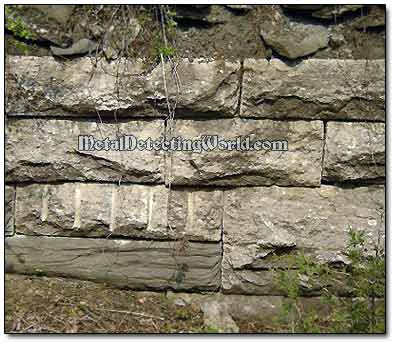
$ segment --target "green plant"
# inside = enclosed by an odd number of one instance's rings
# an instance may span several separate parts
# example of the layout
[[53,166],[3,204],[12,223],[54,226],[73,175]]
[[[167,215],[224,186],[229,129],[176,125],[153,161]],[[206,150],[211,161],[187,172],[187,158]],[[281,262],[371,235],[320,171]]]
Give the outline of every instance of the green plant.
[[16,36],[21,38],[31,40],[29,39],[34,39],[35,37],[34,33],[28,28],[20,17],[15,14],[13,10],[9,6],[5,6],[5,12],[7,20],[6,19],[7,25],[7,29],[13,33]]
[[176,51],[176,49],[174,47],[170,46],[163,46],[158,48],[158,54],[162,54],[164,58],[167,57],[173,57],[175,55]]
[[[287,298],[283,306],[282,313],[279,319],[279,324],[292,332],[329,332],[380,333],[385,331],[385,312],[384,308],[385,288],[385,259],[378,246],[374,246],[374,252],[371,256],[366,247],[365,233],[350,228],[348,234],[348,243],[346,247],[346,255],[349,261],[347,266],[339,268],[322,264],[311,258],[301,254],[294,255],[288,258],[288,267],[278,272],[276,279],[277,285],[285,294]],[[305,308],[303,295],[315,290],[321,294],[321,304],[326,307],[327,315],[318,315],[315,311]],[[333,286],[334,282],[344,285],[350,297],[339,297]]]

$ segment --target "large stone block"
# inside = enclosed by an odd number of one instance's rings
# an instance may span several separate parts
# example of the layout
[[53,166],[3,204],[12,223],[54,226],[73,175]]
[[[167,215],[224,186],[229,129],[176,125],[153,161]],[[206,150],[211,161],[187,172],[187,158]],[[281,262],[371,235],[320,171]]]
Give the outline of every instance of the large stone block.
[[110,181],[127,181],[149,183],[156,183],[163,182],[163,159],[160,151],[149,150],[117,151],[113,150],[89,151],[78,151],[78,135],[91,135],[98,139],[114,139],[119,135],[133,135],[140,139],[159,139],[163,134],[164,128],[163,121],[159,120],[151,122],[145,121],[135,121],[103,124],[87,121],[53,120],[34,119],[14,119],[8,121],[6,129],[6,179],[10,181],[46,181],[79,180]]
[[270,15],[265,15],[260,24],[260,33],[263,38],[264,42],[280,55],[290,59],[294,59],[312,54],[319,50],[328,46],[329,40],[329,30],[324,26],[311,23],[307,23],[296,21],[291,21],[290,18],[283,14],[279,7],[268,8],[265,12],[270,13]]
[[5,185],[5,189],[4,196],[5,200],[4,215],[4,224],[5,236],[9,236],[14,234],[14,219],[15,197],[15,188],[12,186]]
[[[22,57],[12,56],[7,59],[6,74],[6,112],[10,115],[88,116],[97,118],[97,112],[112,117],[116,113],[119,117],[130,116],[167,116],[166,96],[161,64],[151,70],[140,60],[131,60],[123,59],[109,64],[103,60],[97,62],[94,58],[83,58],[71,61],[59,61],[51,57]],[[239,74],[240,64],[236,62],[193,60],[182,59],[175,68],[181,84],[179,90],[172,76],[172,68],[167,63],[165,67],[167,91],[173,105],[178,91],[177,110],[178,115],[189,115],[193,113],[232,116],[238,106]]]
[[183,120],[177,121],[174,135],[184,139],[195,140],[207,135],[217,136],[221,139],[234,140],[238,137],[250,137],[250,141],[287,141],[288,151],[256,150],[249,151],[220,149],[219,146],[212,150],[199,153],[194,151],[174,151],[172,163],[167,163],[167,179],[170,174],[173,184],[188,185],[194,184],[213,185],[269,185],[273,184],[284,185],[319,186],[321,177],[321,165],[323,138],[323,126],[321,121],[304,122],[304,121],[291,122],[264,120],[229,119],[225,120],[193,121]]
[[323,186],[319,188],[285,188],[273,186],[254,188],[240,188],[224,192],[224,228],[223,235],[224,249],[223,272],[223,287],[227,292],[270,294],[279,294],[274,279],[274,269],[289,266],[288,262],[293,254],[299,252],[324,263],[347,263],[346,248],[349,238],[349,228],[366,232],[366,253],[373,254],[376,246],[383,250],[385,237],[384,222],[384,203],[385,191],[383,186],[375,186],[344,189],[332,186]]
[[244,63],[244,73],[242,91],[241,117],[268,118],[295,118],[318,119],[343,119],[377,121],[385,121],[385,60],[345,60],[323,59],[308,59],[294,65],[288,65],[281,61],[276,59],[270,61],[247,59]]
[[324,157],[323,178],[330,181],[339,181],[368,180],[383,177],[385,176],[385,123],[356,123],[328,122],[326,132],[326,143],[324,149]]
[[216,290],[220,285],[220,270],[221,250],[220,243],[188,243],[180,254],[176,253],[172,242],[145,241],[52,237],[32,237],[19,235],[6,239],[6,270],[9,272],[52,275],[107,282],[116,286],[138,289],[164,289],[169,288],[187,290]]
[[83,183],[67,183],[54,185],[35,184],[17,187],[16,212],[16,232],[29,235],[111,237],[120,236],[158,240],[181,238],[197,241],[221,241],[223,206],[222,191],[216,190],[211,191],[193,190],[182,191],[172,190],[170,194],[165,186],[128,185]]

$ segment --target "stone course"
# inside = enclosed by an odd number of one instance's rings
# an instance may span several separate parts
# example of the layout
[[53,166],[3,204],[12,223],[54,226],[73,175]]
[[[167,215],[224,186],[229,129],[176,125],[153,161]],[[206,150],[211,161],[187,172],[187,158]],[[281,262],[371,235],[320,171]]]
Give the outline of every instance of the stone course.
[[[137,150],[131,151],[77,151],[78,135],[113,138],[131,134],[143,139],[162,139],[168,131],[169,122],[165,120],[167,106],[160,64],[146,71],[142,60],[124,60],[121,64],[101,61],[97,68],[87,57],[63,61],[52,57],[10,57],[6,61],[6,172],[5,203],[6,267],[9,272],[63,276],[108,282],[118,286],[138,289],[204,291],[254,295],[283,295],[275,282],[278,269],[287,267],[289,258],[297,253],[303,253],[325,263],[346,264],[345,247],[349,228],[365,231],[367,238],[366,248],[370,254],[376,244],[383,249],[385,238],[385,65],[383,60],[304,59],[296,63],[287,63],[276,58],[239,61],[181,59],[177,70],[182,83],[172,134],[189,140],[213,134],[226,139],[249,136],[253,140],[288,141],[288,151],[226,151],[217,149],[207,152]],[[171,82],[167,88],[171,103],[176,99],[177,87]],[[320,295],[317,288],[305,283],[306,295]],[[120,64],[123,82],[118,83],[113,73]],[[220,307],[205,308],[224,316]],[[164,70],[169,78],[170,68],[166,64]]]

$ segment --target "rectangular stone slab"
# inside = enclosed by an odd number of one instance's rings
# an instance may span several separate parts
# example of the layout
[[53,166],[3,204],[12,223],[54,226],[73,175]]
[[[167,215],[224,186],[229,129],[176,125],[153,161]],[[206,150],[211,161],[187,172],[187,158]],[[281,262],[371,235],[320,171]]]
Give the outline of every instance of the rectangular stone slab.
[[384,186],[374,186],[342,189],[338,187],[323,185],[319,188],[273,187],[240,188],[224,191],[224,229],[223,233],[224,249],[224,258],[228,265],[235,269],[266,269],[274,267],[287,266],[287,258],[293,253],[298,251],[316,258],[320,261],[331,263],[348,261],[344,253],[349,236],[348,232],[351,226],[354,230],[365,231],[368,253],[372,253],[376,244],[383,250],[385,235],[384,220],[385,204],[385,191]]
[[65,183],[56,185],[42,184],[36,184],[17,187],[16,212],[16,232],[29,235],[109,237],[123,236],[137,238],[162,240],[167,239],[183,238],[196,241],[221,241],[223,207],[222,190],[172,190],[170,194],[165,186],[128,185],[85,183]]
[[324,151],[323,178],[329,181],[344,181],[367,180],[385,177],[385,123],[358,123],[328,122],[326,130],[326,140]]
[[4,195],[5,197],[4,218],[4,224],[5,236],[9,236],[14,234],[14,221],[15,199],[15,188],[12,186],[5,185],[5,191]]
[[78,151],[78,135],[91,135],[98,139],[115,139],[117,135],[133,135],[141,139],[159,139],[164,131],[163,120],[157,120],[152,122],[144,121],[133,121],[118,123],[106,123],[100,124],[93,121],[85,121],[30,119],[14,119],[7,122],[6,133],[6,180],[16,182],[29,181],[40,182],[71,180],[120,181],[130,181],[140,183],[158,183],[163,182],[162,168],[163,164],[162,152],[150,150],[117,151],[113,150],[89,151]]
[[[195,121],[181,120],[176,122],[174,136],[186,139],[195,139],[208,135],[216,135],[220,138],[229,139],[235,139],[240,136],[244,138],[248,136],[252,139],[275,141],[287,140],[288,144],[288,151],[271,151],[267,150],[253,151],[221,150],[217,148],[211,151],[204,151],[200,153],[188,151],[174,151],[172,165],[172,183],[182,185],[268,185],[275,184],[279,185],[320,186],[323,137],[323,125],[321,121],[300,121],[292,122],[264,120],[227,119],[223,120]],[[168,171],[171,166],[167,164]],[[167,171],[167,182],[169,172]]]
[[273,118],[330,119],[380,121],[385,121],[385,60],[346,60],[324,59],[308,59],[292,65],[286,64],[278,59],[264,60],[246,59],[244,63],[244,72],[242,90],[241,116],[252,118]]
[[220,285],[220,270],[221,248],[219,243],[188,243],[181,254],[176,254],[174,242],[142,241],[77,238],[51,237],[32,237],[19,235],[6,239],[6,270],[9,272],[31,274],[41,274],[107,282],[116,286],[137,289],[165,289],[169,288],[187,290],[216,290]]
[[[8,115],[63,116],[92,117],[97,119],[97,113],[113,118],[113,112],[120,117],[167,116],[166,96],[161,64],[154,67],[140,60],[122,59],[109,63],[102,59],[98,61],[94,58],[80,58],[75,60],[59,61],[52,57],[20,56],[11,56],[7,58],[6,75],[6,111]],[[174,104],[177,95],[177,116],[186,116],[192,113],[221,116],[233,116],[238,105],[239,77],[240,63],[227,61],[209,61],[201,59],[176,61],[176,70],[181,86],[179,94],[175,79],[172,78],[172,66],[165,64],[166,83],[170,101]]]

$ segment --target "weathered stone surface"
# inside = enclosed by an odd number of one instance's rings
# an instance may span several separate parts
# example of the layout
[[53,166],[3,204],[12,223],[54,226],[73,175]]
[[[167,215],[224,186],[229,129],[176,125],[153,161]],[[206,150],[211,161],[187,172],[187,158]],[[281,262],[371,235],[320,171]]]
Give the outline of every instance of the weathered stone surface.
[[16,235],[6,239],[6,268],[8,272],[52,275],[107,282],[116,286],[140,289],[163,289],[167,288],[191,290],[214,290],[218,288],[220,283],[220,252],[221,248],[219,243],[189,243],[186,247],[183,255],[175,256],[172,244],[168,242],[116,240],[77,238],[49,237],[32,237],[20,235]]
[[310,59],[302,61],[294,66],[290,66],[276,59],[270,61],[247,59],[244,64],[245,71],[244,75],[242,97],[241,116],[248,117],[279,118],[335,119],[348,119],[374,121],[384,121],[385,117],[385,60],[368,61],[364,60],[350,60]]
[[97,139],[115,139],[117,135],[133,135],[140,139],[159,139],[164,132],[163,121],[159,120],[151,122],[141,121],[135,121],[118,123],[102,124],[84,121],[29,119],[9,120],[6,129],[6,179],[10,181],[53,181],[70,180],[123,181],[156,183],[162,181],[162,160],[160,151],[139,150],[127,151],[102,150],[98,151],[78,151],[78,135],[92,135]]
[[201,304],[201,308],[204,314],[204,322],[205,326],[215,329],[219,333],[239,333],[239,328],[231,316],[228,309],[225,305],[222,305],[216,301],[212,301]]
[[324,262],[348,262],[344,254],[349,235],[348,231],[351,227],[357,230],[366,231],[369,253],[373,251],[372,245],[380,242],[382,249],[384,238],[384,198],[385,194],[383,186],[374,186],[345,189],[333,186],[323,186],[319,188],[273,187],[240,188],[224,192],[224,258],[234,269],[249,268],[269,268],[285,263],[286,256],[294,251],[300,251],[304,254],[311,255]]
[[[221,289],[224,294],[241,294],[265,296],[275,296],[288,295],[280,283],[280,279],[282,275],[281,270],[275,269],[233,269],[227,260],[223,258],[222,265],[222,285]],[[348,278],[344,277],[344,271],[327,280],[311,279],[308,277],[302,277],[298,275],[298,282],[300,295],[308,297],[323,296],[322,287],[328,288],[333,291],[336,295],[343,296],[349,296],[350,287],[347,286],[348,282]],[[290,277],[295,277],[296,271],[292,270],[286,270]]]
[[[176,123],[174,136],[186,139],[197,139],[203,136],[216,135],[220,138],[234,140],[240,136],[244,138],[250,135],[250,140],[288,141],[288,151],[254,150],[255,151],[223,150],[217,148],[210,151],[204,151],[200,153],[188,151],[173,151],[172,173],[172,184],[189,185],[193,184],[216,185],[269,185],[273,184],[286,185],[318,186],[320,184],[323,132],[322,121],[305,122],[301,121],[293,122],[262,120],[229,119],[225,120],[193,121],[181,120]],[[166,165],[168,171],[170,165]]]
[[[218,293],[208,293],[202,294],[194,293],[174,292],[168,289],[167,294],[167,299],[172,302],[179,300],[183,301],[187,305],[193,304],[195,305],[202,306],[205,304],[217,303],[228,311],[231,317],[241,321],[251,319],[251,320],[256,319],[269,322],[272,322],[273,317],[277,317],[277,315],[282,314],[282,305],[286,302],[286,298],[279,296],[262,296],[242,295],[224,294],[220,292]],[[300,300],[304,300],[306,298],[299,298]]]
[[97,43],[89,39],[85,38],[76,42],[71,46],[67,48],[60,48],[51,46],[51,50],[53,54],[58,56],[73,55],[81,54],[90,53],[94,52],[97,48]]
[[240,5],[230,4],[225,4],[226,7],[236,11],[242,12],[246,12],[252,10],[254,7],[254,5],[238,4]]
[[[257,320],[268,324],[277,323],[278,319],[285,319],[283,316],[283,305],[293,303],[292,299],[286,297],[269,295],[261,296],[234,294],[213,293],[203,294],[178,292],[176,293],[169,290],[167,293],[167,297],[172,303],[179,299],[189,305],[191,304],[201,306],[207,304],[216,303],[227,310],[231,317],[237,321],[244,322],[250,320]],[[296,300],[305,311],[318,312],[324,314],[329,314],[330,305],[320,297],[298,297]]]
[[172,190],[169,198],[168,211],[168,218],[170,227],[176,231],[179,236],[184,235],[190,239],[204,241],[217,241],[221,240],[223,213],[223,191],[217,190],[188,190]]
[[332,5],[328,6],[324,6],[320,9],[312,13],[312,17],[313,16],[317,18],[328,19],[333,19],[341,16],[347,13],[356,11],[363,7],[365,5]]
[[[223,290],[232,293],[267,294],[283,294],[277,286],[275,267],[288,267],[288,259],[294,253],[299,251],[322,262],[335,263],[348,263],[345,251],[349,228],[365,231],[367,236],[366,253],[372,253],[376,244],[383,249],[385,236],[384,225],[384,198],[385,194],[383,186],[375,186],[344,189],[332,186],[311,189],[301,188],[283,188],[274,186],[255,188],[240,188],[224,192],[224,257],[222,265]],[[305,292],[314,294],[320,289],[306,286]]]
[[269,20],[265,20],[260,23],[260,33],[267,45],[268,45],[276,52],[282,56],[292,59],[309,55],[328,46],[329,36],[327,28],[321,25],[309,24],[305,24],[300,22],[292,21],[280,11],[277,10],[272,13]]
[[102,237],[113,236],[123,236],[148,239],[174,239],[179,237],[197,241],[221,241],[222,213],[222,191],[215,190],[211,191],[194,190],[182,191],[172,190],[170,196],[168,189],[162,186],[128,185],[80,183],[66,183],[54,185],[35,184],[17,188],[16,211],[16,232],[29,235],[80,236]]
[[66,24],[70,17],[71,17],[75,7],[75,5],[61,5],[55,4],[57,5],[42,5],[26,6],[28,11],[29,10],[36,9],[44,14],[49,18],[54,20],[61,24]]
[[362,16],[354,20],[352,24],[353,26],[354,27],[360,30],[364,30],[367,28],[381,27],[385,26],[385,18],[386,14],[385,12],[385,8],[378,6],[373,6],[367,9],[367,15]]
[[330,181],[364,180],[385,177],[385,123],[357,123],[327,122],[326,143],[324,149],[324,164],[323,177]]
[[5,201],[4,214],[4,220],[5,236],[9,236],[14,234],[14,223],[15,193],[15,188],[12,186],[7,186],[7,185],[3,188],[5,189],[4,196]]
[[[102,116],[109,115],[112,119],[115,111],[118,116],[163,116],[167,114],[167,106],[161,64],[148,73],[142,60],[119,60],[115,63],[107,63],[102,58],[94,68],[95,59],[88,57],[66,62],[60,62],[51,57],[22,57],[12,56],[7,59],[7,91],[6,112],[10,115],[48,115],[57,116],[68,115],[97,117],[97,110]],[[219,115],[230,116],[234,114],[238,101],[238,71],[241,64],[222,61],[208,62],[196,59],[191,62],[184,58],[176,68],[181,84],[181,91],[177,100],[177,116],[186,116],[195,113],[208,115],[213,112]],[[174,103],[178,90],[175,82],[171,76],[171,67],[166,63],[167,88],[171,102]]]

